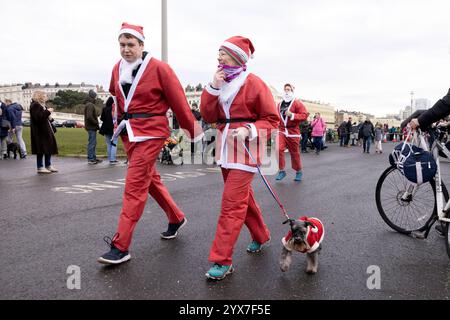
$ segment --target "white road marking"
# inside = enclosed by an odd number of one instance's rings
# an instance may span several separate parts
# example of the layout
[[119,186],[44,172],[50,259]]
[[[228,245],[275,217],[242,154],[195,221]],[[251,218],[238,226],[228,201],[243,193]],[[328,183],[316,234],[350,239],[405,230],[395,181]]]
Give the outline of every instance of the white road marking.
[[[63,187],[57,187],[50,189],[54,192],[60,192],[68,194],[87,194],[98,191],[103,191],[111,189],[118,189],[125,185],[126,179],[118,179],[116,180],[107,180],[100,183],[95,182],[91,182],[86,184],[77,184],[69,186]],[[203,168],[201,169],[196,169],[192,171],[182,172],[176,172],[172,174],[161,174],[161,181],[166,182],[172,182],[178,179],[192,179],[208,175],[206,174],[218,173],[222,172],[220,168]]]

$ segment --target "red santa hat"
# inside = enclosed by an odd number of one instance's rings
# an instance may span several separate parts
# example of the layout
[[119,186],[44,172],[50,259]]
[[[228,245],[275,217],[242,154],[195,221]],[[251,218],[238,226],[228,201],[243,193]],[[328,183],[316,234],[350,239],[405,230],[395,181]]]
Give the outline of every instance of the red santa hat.
[[228,39],[224,42],[220,48],[220,50],[223,50],[239,63],[241,65],[247,64],[248,59],[253,58],[253,54],[255,50],[253,45],[251,41],[247,38],[240,36],[235,36]]
[[143,29],[143,27],[141,26],[134,25],[124,22],[122,25],[121,29],[119,33],[119,37],[123,34],[130,34],[132,35],[141,41],[144,42],[145,40]]

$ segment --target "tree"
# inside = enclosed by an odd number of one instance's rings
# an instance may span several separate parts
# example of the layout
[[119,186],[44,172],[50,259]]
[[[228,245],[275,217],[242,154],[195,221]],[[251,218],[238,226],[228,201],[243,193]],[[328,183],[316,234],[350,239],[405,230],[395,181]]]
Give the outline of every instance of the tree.
[[51,101],[55,106],[56,111],[57,110],[62,109],[71,109],[75,106],[80,104],[84,104],[88,96],[86,93],[79,92],[71,90],[59,90],[56,94],[55,98]]
[[[59,90],[53,100],[49,100],[49,103],[51,103],[56,111],[63,112],[79,114],[84,114],[84,110],[85,104],[88,98],[88,94],[86,93],[70,90]],[[103,107],[103,102],[101,99],[97,98],[94,103],[97,111],[100,114]]]

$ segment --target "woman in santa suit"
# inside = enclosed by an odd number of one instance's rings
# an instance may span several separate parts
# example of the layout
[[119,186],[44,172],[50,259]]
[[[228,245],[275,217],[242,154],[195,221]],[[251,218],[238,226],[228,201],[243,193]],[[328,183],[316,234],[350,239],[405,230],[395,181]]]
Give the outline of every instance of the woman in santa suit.
[[257,76],[248,72],[246,64],[254,51],[253,45],[249,39],[239,36],[235,36],[225,41],[220,48],[218,58],[219,66],[214,76],[214,80],[204,90],[201,99],[201,114],[206,123],[218,123],[218,133],[216,149],[216,162],[221,166],[224,183],[224,188],[219,219],[209,258],[213,265],[205,275],[211,279],[220,280],[233,272],[232,257],[234,246],[240,233],[241,228],[245,224],[250,232],[252,240],[246,251],[254,253],[261,251],[261,246],[270,240],[270,233],[263,219],[260,209],[255,200],[251,185],[254,175],[257,171],[256,165],[244,148],[244,142],[257,163],[261,164],[262,150],[271,131],[278,128],[279,118],[273,97],[267,85]]
[[152,57],[149,52],[144,52],[144,35],[142,27],[124,23],[119,33],[119,42],[122,59],[114,66],[110,84],[110,92],[115,100],[115,116],[119,124],[114,133],[113,140],[120,135],[127,153],[128,165],[122,210],[120,216],[117,232],[112,239],[104,237],[110,246],[110,251],[99,258],[99,262],[105,264],[120,264],[130,259],[129,248],[134,230],[143,212],[149,193],[166,213],[169,222],[167,231],[161,234],[162,239],[172,239],[176,237],[179,230],[186,222],[185,215],[178,207],[163,184],[155,167],[157,157],[170,131],[166,114],[170,106],[176,116],[180,125],[186,132],[188,137],[196,141],[201,140],[203,134],[201,128],[192,114],[183,89],[176,75],[168,65]]
[[300,123],[308,118],[308,113],[305,107],[301,101],[295,98],[294,93],[294,87],[290,84],[286,84],[284,87],[284,92],[283,99],[278,106],[278,110],[281,118],[278,135],[279,171],[276,180],[281,180],[286,177],[285,164],[286,166],[285,155],[286,147],[289,151],[291,156],[291,164],[296,173],[295,179],[293,180],[300,182],[302,179],[302,164],[299,149],[301,136],[300,129]]

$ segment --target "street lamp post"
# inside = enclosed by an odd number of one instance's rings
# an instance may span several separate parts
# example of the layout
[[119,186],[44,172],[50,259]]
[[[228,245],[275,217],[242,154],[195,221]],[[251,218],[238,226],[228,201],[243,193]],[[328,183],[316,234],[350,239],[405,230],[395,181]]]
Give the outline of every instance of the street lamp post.
[[411,91],[411,100],[410,111],[410,115],[412,115],[413,111],[413,101],[414,91]]
[[167,13],[167,0],[162,0],[161,7],[162,5],[162,56],[162,61],[168,63],[168,34]]

